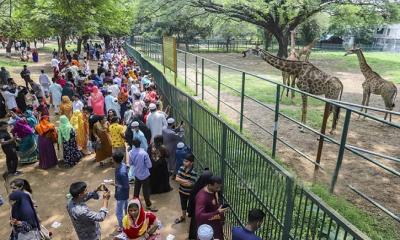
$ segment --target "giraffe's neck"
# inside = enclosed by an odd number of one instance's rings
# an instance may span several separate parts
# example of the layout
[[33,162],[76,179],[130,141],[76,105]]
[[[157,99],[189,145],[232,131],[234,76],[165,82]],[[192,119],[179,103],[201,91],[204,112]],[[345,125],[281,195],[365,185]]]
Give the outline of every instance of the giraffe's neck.
[[282,71],[292,74],[299,74],[302,68],[302,62],[298,61],[292,61],[284,59],[277,57],[264,50],[260,49],[260,57],[265,61],[274,67]]
[[360,69],[364,77],[371,76],[369,75],[373,72],[369,65],[368,65],[364,56],[362,52],[361,51],[357,51],[357,56],[359,61]]

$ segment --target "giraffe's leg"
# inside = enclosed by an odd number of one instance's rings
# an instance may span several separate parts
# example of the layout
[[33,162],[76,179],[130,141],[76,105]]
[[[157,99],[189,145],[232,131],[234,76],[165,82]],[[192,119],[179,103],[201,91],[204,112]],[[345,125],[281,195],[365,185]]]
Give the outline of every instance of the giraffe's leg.
[[[361,105],[364,106],[368,95],[368,92],[365,90],[363,90],[363,97]],[[361,106],[360,112],[362,112],[364,108],[362,107]],[[362,117],[361,116],[360,114],[358,118]]]
[[283,86],[286,86],[286,73],[284,72],[282,72],[283,85],[282,90],[280,97],[280,101],[282,101],[284,92],[285,92],[285,87]]
[[[384,118],[384,120],[386,120],[388,113],[386,111]],[[390,117],[391,120],[391,114],[389,115]]]
[[[366,105],[364,106],[368,107],[369,106],[369,102],[371,93],[369,92],[367,96]],[[366,108],[365,108],[365,112],[366,114],[368,109]],[[365,115],[364,118],[365,120]]]
[[[332,128],[331,129],[330,134],[334,134],[336,129],[337,124],[339,117],[340,112],[340,108],[339,106],[331,105],[329,115],[333,112]],[[329,119],[329,116],[328,117]]]
[[[307,95],[302,94],[302,111],[301,122],[304,124],[306,124],[307,106]],[[302,125],[300,128],[302,133],[303,132],[304,132]]]
[[[292,76],[291,87],[294,88],[295,88],[295,85],[297,76],[295,75]],[[293,100],[295,96],[295,91],[293,90],[291,90],[291,103],[294,104],[294,100]]]

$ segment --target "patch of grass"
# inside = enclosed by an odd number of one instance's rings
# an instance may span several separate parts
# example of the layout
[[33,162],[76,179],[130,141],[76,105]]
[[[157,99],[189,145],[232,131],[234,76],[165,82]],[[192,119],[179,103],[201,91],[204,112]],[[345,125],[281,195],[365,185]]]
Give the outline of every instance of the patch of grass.
[[15,59],[11,59],[3,57],[1,57],[0,60],[0,66],[3,67],[9,68],[16,67],[21,67],[27,63],[25,63]]
[[388,218],[377,219],[377,217],[372,215],[368,212],[361,210],[345,199],[341,197],[334,195],[330,194],[326,187],[323,185],[318,184],[311,186],[311,190],[316,194],[331,207],[337,211],[350,222],[367,235],[372,239],[381,239],[394,240],[399,239],[399,232],[396,225],[393,221],[389,221]]
[[[388,80],[392,81],[396,83],[400,83],[400,68],[398,67],[400,64],[400,54],[396,53],[384,52],[363,52],[367,62],[373,70]],[[345,52],[341,51],[325,52],[321,51],[319,52],[313,52],[311,55],[311,61],[316,63],[321,62],[328,61],[329,70],[332,72],[339,72],[360,73],[359,63],[356,55],[344,56]]]

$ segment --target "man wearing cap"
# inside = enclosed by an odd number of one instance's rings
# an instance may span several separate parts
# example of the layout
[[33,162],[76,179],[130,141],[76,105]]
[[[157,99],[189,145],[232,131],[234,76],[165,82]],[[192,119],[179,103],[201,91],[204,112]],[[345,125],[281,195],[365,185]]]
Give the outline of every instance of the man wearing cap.
[[162,135],[162,129],[166,127],[167,127],[167,123],[166,119],[164,115],[158,112],[157,113],[157,108],[155,104],[153,103],[152,102],[149,106],[150,113],[148,116],[146,124],[149,129],[150,129],[151,133],[151,144],[153,141],[154,137],[158,135]]
[[131,125],[133,133],[133,139],[136,139],[140,141],[140,147],[147,151],[148,147],[147,141],[144,134],[140,129],[139,131],[139,122],[135,121],[131,124]]
[[175,159],[176,148],[178,143],[183,141],[183,133],[182,129],[184,129],[180,126],[176,129],[180,132],[176,132],[175,127],[174,129],[175,120],[172,118],[168,118],[167,123],[168,124],[167,128],[162,129],[162,134],[164,142],[164,144],[168,150],[169,156],[167,160],[168,164],[168,169],[171,175],[172,174],[176,174],[176,157]]
[[116,98],[118,95],[120,91],[119,85],[117,81],[116,82],[114,78],[113,83],[113,84],[108,86],[107,90],[111,91],[111,95]]

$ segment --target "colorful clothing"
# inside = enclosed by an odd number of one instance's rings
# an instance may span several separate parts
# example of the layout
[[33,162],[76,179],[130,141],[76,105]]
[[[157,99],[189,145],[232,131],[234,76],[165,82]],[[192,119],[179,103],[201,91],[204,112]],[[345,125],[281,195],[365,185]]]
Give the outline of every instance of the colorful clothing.
[[93,92],[91,96],[91,105],[93,109],[93,114],[95,115],[104,116],[104,99],[103,95],[99,90],[97,86],[94,86],[92,89]]
[[12,131],[12,133],[21,139],[18,146],[18,152],[17,152],[20,158],[20,163],[33,163],[37,161],[38,150],[37,147],[36,137],[32,129],[25,120],[20,120],[16,122],[15,126]]
[[88,132],[86,127],[85,129],[85,125],[82,112],[78,111],[74,111],[73,116],[72,116],[70,121],[76,132],[76,137],[77,145],[78,145],[80,149],[84,150],[87,148],[88,136]]
[[117,123],[114,123],[109,126],[109,129],[111,137],[112,147],[114,148],[118,148],[125,147],[125,140],[124,136],[125,132],[125,127]]
[[98,137],[100,141],[95,144],[98,145],[95,150],[96,154],[96,162],[100,162],[112,156],[112,149],[111,138],[108,129],[105,127],[99,122],[98,122],[94,124],[93,131],[93,135]]
[[58,161],[56,153],[54,146],[54,142],[56,134],[56,130],[54,125],[49,122],[49,116],[43,116],[40,121],[40,122],[36,127],[36,131],[39,135],[38,139],[39,155],[39,167],[43,169],[47,169],[57,165]]
[[62,143],[63,150],[63,154],[64,162],[69,166],[73,166],[77,163],[79,162],[83,155],[77,148],[76,137],[75,131],[74,131],[73,127],[66,116],[61,116],[60,119],[60,125],[58,131],[58,142],[61,146]]
[[72,103],[69,97],[67,96],[62,96],[62,102],[60,106],[60,113],[61,115],[65,115],[68,119],[71,119],[73,112],[73,108]]

